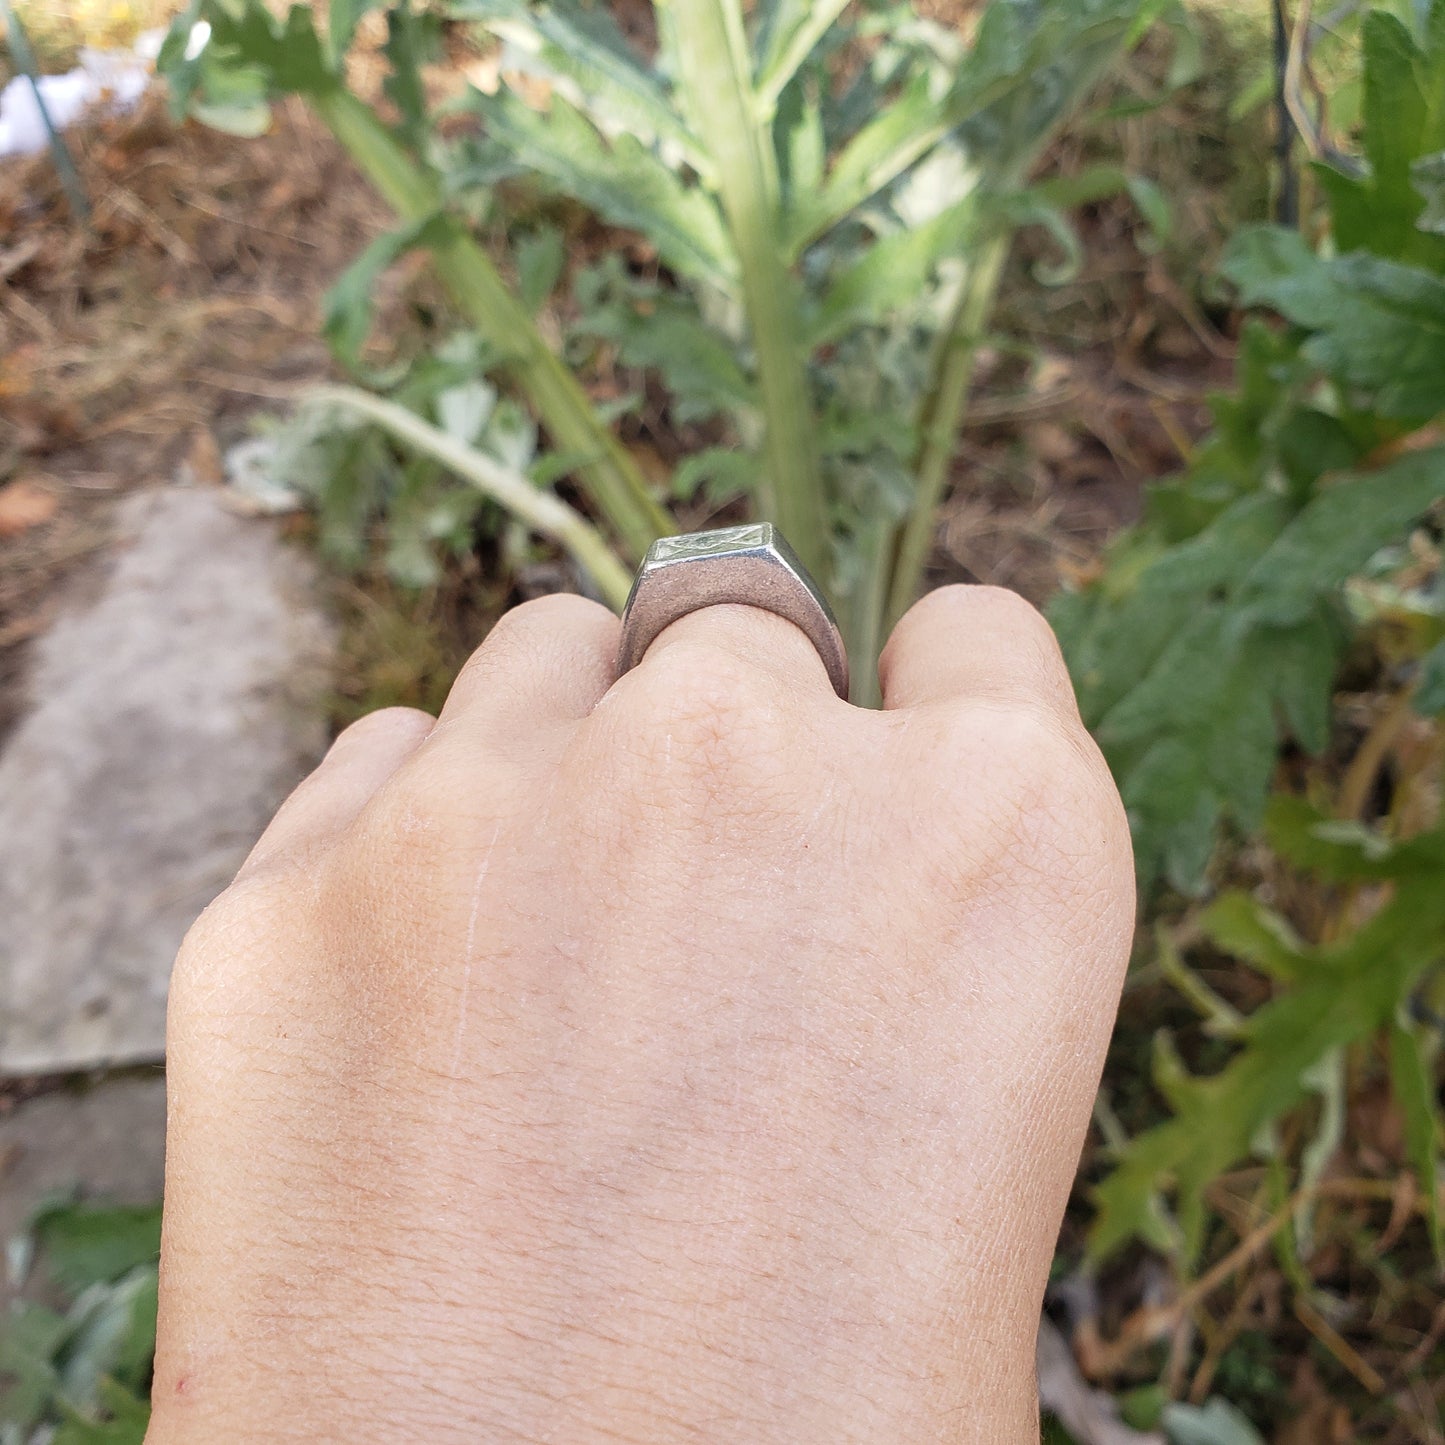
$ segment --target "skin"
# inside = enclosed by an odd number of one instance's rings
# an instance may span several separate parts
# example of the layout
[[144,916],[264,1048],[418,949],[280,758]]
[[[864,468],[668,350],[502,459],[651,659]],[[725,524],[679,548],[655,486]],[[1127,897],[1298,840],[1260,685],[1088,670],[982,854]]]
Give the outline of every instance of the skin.
[[1041,1296],[1098,1080],[1132,932],[1133,886],[1127,827],[1114,786],[1077,713],[1063,660],[1044,620],[1014,594],[981,587],[933,592],[900,622],[880,664],[886,708],[870,713],[838,701],[802,632],[755,608],[713,607],[670,626],[634,671],[614,679],[618,620],[587,600],[553,596],[507,614],[461,674],[440,717],[389,709],[352,726],[284,806],[238,877],[187,937],[172,983],[169,1023],[169,1136],[152,1445],[200,1442],[989,1442],[1037,1441],[1033,1348]]

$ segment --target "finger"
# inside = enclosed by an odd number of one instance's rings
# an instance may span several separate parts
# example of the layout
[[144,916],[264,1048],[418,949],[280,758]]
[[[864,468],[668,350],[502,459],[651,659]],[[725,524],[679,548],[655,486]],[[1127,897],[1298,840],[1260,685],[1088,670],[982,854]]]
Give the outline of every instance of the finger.
[[615,678],[620,625],[616,616],[599,604],[573,594],[556,594],[524,603],[503,615],[457,676],[439,719],[438,735],[461,729],[486,734],[491,742],[504,745],[508,735],[527,738],[551,725],[581,720],[591,712]]
[[897,624],[878,662],[885,709],[907,708],[930,703],[982,699],[1048,706],[1076,722],[1077,707],[1070,677],[1054,633],[1042,615],[1019,595],[1004,588],[953,584],[924,596]]
[[761,608],[736,604],[717,604],[691,612],[669,624],[656,638],[634,670],[641,679],[666,656],[684,650],[697,653],[697,666],[707,666],[709,654],[741,662],[786,691],[839,702],[819,652],[801,628],[782,617]]
[[297,787],[282,806],[237,875],[239,880],[287,857],[296,856],[339,834],[348,827],[380,788],[418,748],[435,726],[435,719],[423,711],[394,706],[371,713],[342,731],[314,772]]

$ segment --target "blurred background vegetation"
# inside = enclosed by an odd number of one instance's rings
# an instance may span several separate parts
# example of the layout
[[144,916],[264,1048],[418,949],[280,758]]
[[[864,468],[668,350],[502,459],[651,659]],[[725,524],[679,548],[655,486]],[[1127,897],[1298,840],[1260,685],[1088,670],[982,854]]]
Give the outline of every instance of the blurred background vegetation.
[[[0,481],[37,453],[70,492],[58,513],[12,529],[0,582],[0,685],[34,597],[86,547],[85,476],[188,474],[291,512],[290,528],[330,560],[344,633],[336,725],[389,702],[437,707],[459,662],[505,606],[559,587],[612,596],[649,536],[767,515],[782,522],[838,603],[859,672],[918,587],[962,579],[1011,585],[1048,609],[1131,812],[1144,906],[1136,956],[1041,1329],[1042,1393],[1057,1441],[1445,1442],[1445,1294],[1441,1281],[1441,1038],[1445,1023],[1445,832],[1440,815],[1445,663],[1445,442],[1445,1],[1273,5],[1264,0],[724,4],[475,0],[266,8],[254,0],[203,0],[178,18],[160,62],[169,91],[68,137],[93,214],[80,227],[49,159],[10,160],[0,172],[5,294]],[[56,1204],[16,1248],[48,1258],[57,1292],[9,1322],[0,1440],[138,1441],[154,1302],[154,1214]],[[128,44],[179,6],[16,4],[43,68],[64,70],[85,46]]]

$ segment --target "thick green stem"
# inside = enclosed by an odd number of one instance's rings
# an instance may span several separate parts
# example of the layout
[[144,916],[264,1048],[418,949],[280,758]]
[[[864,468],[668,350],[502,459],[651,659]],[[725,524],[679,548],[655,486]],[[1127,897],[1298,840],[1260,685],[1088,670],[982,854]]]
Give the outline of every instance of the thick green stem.
[[[577,382],[542,338],[528,312],[512,294],[485,253],[460,228],[432,247],[435,268],[459,308],[502,355],[507,375],[534,406],[558,451],[577,458],[576,468],[589,496],[634,560],[639,560],[653,540],[674,530],[669,517],[649,493],[645,481],[623,447],[601,422]],[[364,101],[339,88],[312,98],[316,109],[375,187],[405,221],[419,221],[440,209],[443,197],[435,177],[406,153]]]
[[557,543],[592,577],[607,603],[620,612],[627,599],[633,578],[600,533],[583,516],[554,495],[535,487],[526,477],[499,464],[462,443],[404,407],[357,388],[342,386],[324,386],[307,393],[308,399],[321,404],[349,409],[382,427],[404,445],[428,455],[485,493],[538,533]]
[[896,538],[896,528],[889,518],[879,516],[858,539],[863,566],[853,590],[843,601],[840,624],[851,665],[850,700],[858,707],[876,708],[881,700],[876,664],[882,647],[882,629],[887,598],[888,564]]
[[687,105],[716,166],[718,189],[740,261],[743,297],[755,351],[765,420],[764,465],[760,503],[764,518],[777,524],[812,573],[826,586],[832,570],[830,539],[818,457],[795,283],[783,260],[779,189],[775,158],[750,77],[751,70],[738,0],[672,0],[676,16],[675,32]]
[[69,148],[54,124],[40,85],[39,69],[26,30],[8,0],[0,0],[0,21],[4,22],[10,50],[16,67],[29,83],[35,107],[40,117],[52,158],[73,214],[78,221],[88,225],[92,212],[84,184]]
[[887,619],[890,627],[915,601],[934,534],[935,515],[943,494],[962,423],[979,341],[992,307],[1010,240],[1005,234],[987,241],[972,264],[935,364],[934,379],[921,411],[919,448],[915,468],[916,482],[913,505],[899,544],[888,595]]

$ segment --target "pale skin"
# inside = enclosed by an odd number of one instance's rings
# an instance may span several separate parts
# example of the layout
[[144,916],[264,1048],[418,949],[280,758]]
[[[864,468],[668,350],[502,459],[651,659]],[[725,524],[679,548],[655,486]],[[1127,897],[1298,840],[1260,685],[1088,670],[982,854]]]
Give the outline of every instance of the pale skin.
[[175,969],[169,1015],[169,1136],[152,1445],[216,1442],[747,1442],[751,1445],[1037,1441],[1033,1344],[1049,1262],[1084,1136],[1131,939],[1134,889],[1126,821],[1106,768],[1081,724],[1053,634],[1027,603],[994,588],[945,588],[922,600],[897,627],[880,664],[885,709],[863,712],[838,700],[803,633],[756,608],[710,607],[670,626],[634,671],[614,679],[618,621],[575,596],[534,601],[505,616],[459,678],[440,717],[389,709],[353,725],[283,807],[234,883],[194,926]]

